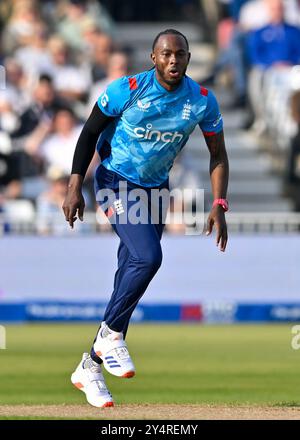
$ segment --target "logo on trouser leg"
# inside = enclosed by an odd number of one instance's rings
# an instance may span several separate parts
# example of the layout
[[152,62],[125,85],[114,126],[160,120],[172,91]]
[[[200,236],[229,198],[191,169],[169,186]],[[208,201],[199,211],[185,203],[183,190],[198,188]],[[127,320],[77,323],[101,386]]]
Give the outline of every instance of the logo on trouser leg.
[[122,199],[118,199],[114,201],[114,204],[113,202],[116,212],[116,214],[120,215],[120,214],[124,213],[124,209],[122,203]]
[[[171,192],[167,187],[149,188],[144,188],[140,187],[128,188],[127,181],[119,181],[119,188],[102,188],[96,193],[96,198],[102,210],[106,214],[103,217],[106,223],[108,219],[111,224],[129,224],[133,225],[144,224],[166,225],[171,228],[177,231],[182,227],[185,234],[190,235],[197,235],[202,233],[204,229],[204,190],[197,188],[173,188]],[[96,217],[100,224],[104,224],[100,215]]]

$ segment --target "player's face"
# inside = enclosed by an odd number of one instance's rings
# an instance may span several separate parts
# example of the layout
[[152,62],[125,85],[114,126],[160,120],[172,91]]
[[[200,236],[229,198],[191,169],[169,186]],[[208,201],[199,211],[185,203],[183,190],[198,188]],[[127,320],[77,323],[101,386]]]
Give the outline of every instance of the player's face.
[[154,52],[150,55],[155,66],[158,80],[163,86],[170,90],[176,88],[185,74],[189,61],[190,57],[185,40],[184,38],[179,35],[162,35],[158,40],[154,49]]

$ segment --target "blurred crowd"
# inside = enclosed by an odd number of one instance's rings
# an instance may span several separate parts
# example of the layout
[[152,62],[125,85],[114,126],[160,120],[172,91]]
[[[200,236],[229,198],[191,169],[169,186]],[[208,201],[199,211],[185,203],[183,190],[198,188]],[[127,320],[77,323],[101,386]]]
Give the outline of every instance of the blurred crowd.
[[300,0],[216,0],[208,5],[211,12],[213,2],[215,6],[216,40],[218,51],[215,65],[211,74],[205,81],[209,83],[216,83],[220,77],[229,76],[229,81],[232,91],[232,101],[229,105],[233,108],[241,108],[247,111],[248,116],[243,125],[244,129],[250,129],[259,139],[266,134],[272,146],[272,151],[274,155],[278,154],[282,161],[281,169],[284,173],[289,195],[292,195],[296,203],[296,209],[300,211],[300,93]]
[[[92,0],[59,0],[55,1],[19,0],[2,0],[0,5],[1,33],[0,62],[5,68],[1,71],[0,110],[0,211],[14,212],[17,218],[19,209],[24,210],[24,205],[14,201],[25,200],[29,203],[26,209],[30,211],[29,205],[41,215],[41,230],[47,230],[46,214],[58,212],[61,216],[61,205],[66,193],[68,177],[70,173],[74,149],[83,124],[97,99],[109,82],[128,73],[129,65],[128,48],[117,46],[114,40],[114,23],[100,2]],[[93,171],[98,159],[96,153],[87,174],[84,189],[87,209],[94,209],[93,183],[92,179]]]

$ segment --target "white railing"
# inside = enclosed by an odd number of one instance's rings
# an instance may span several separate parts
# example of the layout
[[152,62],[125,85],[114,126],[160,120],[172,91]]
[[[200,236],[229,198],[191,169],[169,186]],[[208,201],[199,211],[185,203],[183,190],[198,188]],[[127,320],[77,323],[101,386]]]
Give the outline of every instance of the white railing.
[[[81,235],[106,232],[111,232],[111,227],[109,223],[103,224],[99,224],[99,219],[94,212],[86,212],[84,216],[84,222],[76,221],[73,230],[71,230],[60,214],[43,219],[35,217],[25,220],[9,218],[9,219],[2,214],[0,216],[0,235],[12,234],[23,235],[45,235],[66,236],[72,234],[77,234]],[[248,233],[283,233],[300,232],[300,213],[266,212],[268,213],[228,213],[226,217],[229,232]],[[182,214],[173,215],[173,223],[166,226],[166,232],[180,234],[201,234],[204,228],[204,224],[197,224],[191,220],[189,223],[181,224]],[[203,216],[207,219],[208,213]],[[178,223],[175,222],[178,217]],[[191,214],[190,218],[193,218]]]
[[227,221],[230,231],[247,232],[274,232],[272,233],[281,232],[300,232],[300,213],[296,212],[289,212],[285,213],[279,212],[269,212],[265,213],[227,213]]

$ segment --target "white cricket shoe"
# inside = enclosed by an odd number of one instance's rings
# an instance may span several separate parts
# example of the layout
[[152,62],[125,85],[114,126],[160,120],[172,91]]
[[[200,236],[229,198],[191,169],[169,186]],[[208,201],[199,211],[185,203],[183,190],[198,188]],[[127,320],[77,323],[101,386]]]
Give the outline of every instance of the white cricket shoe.
[[126,378],[132,378],[135,374],[135,368],[128,351],[127,345],[123,337],[123,333],[114,331],[109,328],[105,322],[102,322],[101,326],[98,332],[96,340],[93,347],[96,354],[102,359],[105,369],[110,373],[115,376]]
[[80,362],[76,369],[73,373],[71,377],[71,381],[75,387],[82,391],[86,394],[86,399],[91,405],[99,408],[104,407],[110,407],[114,406],[113,400],[112,396],[107,388],[102,372],[100,365],[93,361],[88,353],[84,353]]

